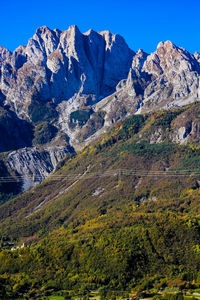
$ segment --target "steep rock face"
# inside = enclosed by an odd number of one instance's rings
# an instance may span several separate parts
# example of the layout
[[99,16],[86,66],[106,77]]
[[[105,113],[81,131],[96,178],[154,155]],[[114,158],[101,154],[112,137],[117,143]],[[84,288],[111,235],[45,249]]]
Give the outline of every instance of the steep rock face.
[[150,75],[147,73],[143,67],[148,57],[148,54],[146,53],[141,49],[139,49],[139,50],[134,57],[132,62],[132,66],[129,72],[128,77],[126,81],[126,85],[125,86],[127,90],[129,95],[135,98],[137,98],[138,101],[143,99],[144,95],[144,91],[146,87],[147,87],[151,80],[151,73]]
[[185,49],[177,47],[169,41],[164,42],[159,42],[156,52],[148,56],[145,62],[143,67],[143,71],[147,72],[152,78],[150,83],[145,90],[144,95],[144,107],[143,111],[152,105],[152,106],[163,107],[174,100],[182,99],[188,97],[199,98],[199,81],[200,67],[198,62],[195,57],[185,50]]
[[27,57],[25,52],[26,50],[26,46],[19,46],[13,53],[11,59],[11,63],[13,67],[17,70],[21,68],[27,60]]
[[160,143],[173,143],[185,145],[190,145],[198,150],[200,139],[200,108],[199,103],[195,103],[181,108],[176,108],[172,110],[164,110],[153,112],[150,116],[150,122],[146,124],[146,130],[145,130],[139,134],[140,139],[151,144]]
[[25,191],[31,187],[39,183],[47,177],[50,173],[54,171],[56,167],[58,162],[64,158],[67,154],[71,153],[71,149],[69,147],[57,146],[52,147],[48,147],[42,151],[36,147],[28,148],[23,148],[10,153],[7,158],[7,164],[12,170],[16,171],[19,176],[21,176],[21,180],[23,184],[22,190]]
[[9,61],[11,57],[12,53],[7,49],[1,46],[0,47],[0,67],[3,65],[4,61]]
[[96,112],[101,112],[101,111],[105,112],[105,116],[104,129],[100,130],[102,131],[107,128],[108,128],[114,123],[120,120],[122,120],[131,115],[137,112],[141,104],[144,97],[144,93],[145,89],[151,81],[151,76],[147,72],[143,71],[143,66],[148,56],[149,55],[140,48],[133,58],[131,67],[128,74],[127,78],[120,81],[116,87],[116,91],[96,104],[94,108]]
[[83,35],[76,26],[70,26],[68,30],[62,32],[58,30],[50,30],[48,27],[44,26],[37,30],[34,36],[29,41],[27,46],[16,49],[12,55],[1,50],[0,54],[4,59],[2,71],[0,88],[6,99],[6,104],[12,105],[11,106],[21,118],[29,119],[28,112],[28,107],[35,95],[39,97],[41,101],[45,101],[49,100],[58,103],[73,97],[84,100],[83,102],[98,101],[100,97],[104,97],[115,91],[116,86],[119,81],[127,76],[131,63],[134,52],[129,49],[123,38],[106,31],[98,33],[91,30]]
[[[72,144],[77,146],[80,142],[84,142],[83,138],[87,136],[84,143],[87,143],[93,139],[94,139],[104,132],[117,121],[122,120],[131,115],[137,112],[139,108],[142,101],[145,87],[150,83],[151,77],[149,74],[142,70],[143,65],[148,55],[141,49],[134,55],[129,72],[127,78],[122,80],[116,85],[115,92],[108,96],[104,98],[100,101],[92,106],[94,113],[82,128],[77,124],[73,130],[69,128],[69,112],[78,110],[81,105],[80,103],[80,99],[72,102],[70,101],[62,103],[58,106],[60,114],[59,117],[59,124],[64,131],[67,132],[71,139]],[[102,121],[100,127],[99,118],[97,123],[93,122],[93,126],[97,128],[96,131],[89,130],[90,124],[93,120],[92,120],[97,114],[104,115],[103,123]],[[84,135],[86,131],[88,134]],[[115,64],[113,61],[113,67]],[[68,114],[68,120],[66,117]]]
[[149,138],[149,142],[152,143],[161,143],[165,141],[169,141],[175,143],[183,145],[189,144],[190,143],[199,144],[200,140],[200,121],[191,116],[189,116],[185,119],[184,115],[182,115],[176,119],[173,123],[173,127],[171,128],[170,132],[167,132],[160,127],[156,128],[151,134]]
[[[136,53],[129,49],[123,38],[117,34],[115,35],[108,31],[102,31],[98,33],[92,30],[82,34],[76,25],[69,27],[67,31],[52,30],[45,26],[38,28],[35,34],[29,41],[27,46],[21,46],[12,53],[3,48],[0,49],[1,69],[0,100],[11,107],[19,117],[33,122],[31,110],[38,103],[50,103],[58,113],[56,126],[70,136],[72,145],[77,145],[80,141],[89,140],[104,131],[114,123],[127,117],[128,115],[179,106],[196,101],[199,97],[199,79],[200,71],[199,56],[197,52],[193,55],[169,41],[159,43],[155,52],[149,55],[141,49]],[[91,111],[90,116],[84,123],[76,120],[73,126],[71,126],[72,113],[80,111],[89,107]],[[104,116],[102,122],[96,115]],[[93,123],[95,130],[90,129]]]
[[171,140],[176,143],[185,144],[189,142],[198,143],[200,142],[200,128],[199,111],[197,108],[195,112],[189,112],[191,111],[182,114],[175,119],[172,124],[172,132],[170,135]]
[[128,75],[127,80],[123,80],[117,85],[115,93],[104,99],[96,105],[96,111],[102,110],[106,111],[105,120],[105,126],[109,126],[113,123],[120,119],[123,119],[131,114],[138,113],[142,113],[164,109],[169,109],[173,107],[182,106],[197,101],[200,97],[199,77],[200,73],[199,55],[197,52],[193,55],[184,49],[176,46],[170,41],[160,42],[155,52],[149,55],[140,49],[133,58],[132,65]]
[[196,51],[194,54],[195,59],[199,62],[200,62],[200,54]]
[[[48,128],[57,127],[55,132],[63,132],[69,137],[70,143],[78,148],[89,142],[111,127],[114,123],[131,115],[175,107],[198,101],[200,96],[199,78],[200,74],[200,56],[198,52],[193,55],[169,41],[159,43],[155,52],[151,54],[146,53],[140,48],[136,53],[129,49],[123,38],[108,31],[95,32],[92,29],[82,35],[77,26],[70,26],[67,31],[52,30],[45,26],[39,28],[34,35],[28,42],[27,46],[20,46],[13,53],[0,46],[0,105],[9,107],[19,118],[24,119],[31,124],[30,128],[39,130],[44,122],[51,122]],[[191,126],[184,124],[175,127],[171,139],[184,144],[191,135],[197,139],[199,127],[198,120],[191,120]],[[18,166],[14,167],[14,162],[9,165],[21,174],[29,171],[27,165],[24,172],[20,168],[27,159],[27,152],[37,153],[36,148],[26,150],[19,150],[15,153]],[[158,130],[152,136],[150,143],[163,141],[163,133]],[[41,163],[35,161],[36,169],[31,173],[45,169],[41,155],[37,154]],[[26,143],[21,143],[19,147],[31,146],[32,138]],[[17,130],[24,134],[25,130]],[[58,138],[55,143],[59,146]],[[48,154],[45,159],[49,162]],[[2,151],[6,149],[11,150],[4,147]]]
[[1,107],[0,108],[0,152],[4,152],[9,151],[27,146],[31,146],[32,145],[33,133],[33,126],[25,120],[21,120],[17,118],[16,114],[8,110]]
[[104,92],[105,97],[106,96],[110,94],[114,91],[112,87],[116,87],[120,80],[125,79],[127,76],[127,70],[129,70],[133,56],[133,52],[130,51],[123,38],[119,35],[118,34],[114,35],[109,31],[103,31],[99,33],[105,39],[106,45],[104,69],[104,75],[103,84],[102,88]]

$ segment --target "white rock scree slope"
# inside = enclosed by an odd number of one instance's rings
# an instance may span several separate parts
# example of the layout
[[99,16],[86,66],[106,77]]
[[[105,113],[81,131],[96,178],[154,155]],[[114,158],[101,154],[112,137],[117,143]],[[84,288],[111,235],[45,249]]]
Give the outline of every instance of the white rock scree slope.
[[[56,162],[73,149],[66,148],[69,142],[76,149],[100,135],[116,122],[124,119],[131,114],[147,112],[179,106],[199,100],[200,96],[199,80],[200,76],[200,53],[191,54],[184,49],[176,46],[170,41],[160,42],[155,52],[147,55],[141,48],[136,53],[132,51],[121,36],[107,31],[96,32],[91,30],[83,34],[79,31],[78,27],[73,25],[69,27],[67,31],[52,30],[45,26],[38,28],[35,34],[28,42],[27,46],[20,46],[13,53],[0,46],[0,104],[3,109],[14,114],[16,118],[21,119],[35,126],[45,120],[55,126],[59,132],[68,135],[68,143],[61,147],[59,138],[51,145],[47,145],[43,150],[48,152],[47,166],[38,162],[41,154],[32,147],[16,150],[13,154],[9,154],[7,164],[21,175],[31,172],[32,176],[41,174],[44,179],[48,173],[55,169],[55,158],[52,162],[51,157],[57,157]],[[55,146],[60,146],[58,155],[52,152]],[[37,151],[37,163],[35,168],[31,165],[34,160]],[[24,182],[24,188],[31,186],[30,182]],[[30,160],[22,161],[28,155],[30,156]],[[12,160],[17,156],[17,164]]]

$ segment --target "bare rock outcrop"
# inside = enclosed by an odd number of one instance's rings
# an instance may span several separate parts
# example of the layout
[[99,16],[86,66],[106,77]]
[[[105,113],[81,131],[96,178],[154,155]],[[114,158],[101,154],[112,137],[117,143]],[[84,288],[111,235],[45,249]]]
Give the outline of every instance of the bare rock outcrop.
[[[111,127],[115,123],[133,114],[143,113],[185,105],[200,100],[200,55],[197,51],[193,54],[169,41],[159,43],[155,52],[147,55],[141,48],[136,53],[132,51],[121,36],[107,31],[96,32],[92,30],[82,33],[75,24],[64,31],[56,29],[52,30],[45,26],[40,27],[28,42],[27,46],[20,46],[13,53],[0,46],[0,105],[9,111],[13,111],[18,118],[23,119],[30,123],[33,129],[43,122],[52,122],[57,131],[67,134],[70,144],[78,148],[89,142]],[[28,148],[14,152],[14,156],[19,163],[14,165],[14,160],[10,160],[10,166],[15,169],[21,174],[28,172],[37,173],[36,168],[42,174],[46,174],[54,170],[53,158],[47,148],[43,159],[36,148]],[[184,143],[189,140],[191,135],[197,138],[200,127],[197,120],[191,120],[190,128],[185,124],[175,127],[171,139],[176,142]],[[35,171],[29,168],[26,163],[25,171],[21,168],[23,161],[27,161],[27,155],[36,167]],[[152,137],[150,143],[163,141],[162,132],[157,131]],[[38,156],[38,162],[33,160]],[[55,156],[54,162],[58,161]]]
[[35,147],[27,148],[23,148],[19,150],[14,151],[9,154],[7,158],[7,165],[13,170],[17,172],[18,176],[20,176],[20,180],[23,184],[22,189],[24,191],[28,190],[31,187],[39,183],[49,176],[50,173],[54,171],[59,161],[61,161],[67,154],[71,153],[71,149],[65,145],[65,147],[61,146],[55,146],[53,147],[49,147],[43,150],[39,150],[39,148]]
[[32,100],[33,96],[37,95],[41,101],[51,101],[58,103],[68,100],[74,96],[84,98],[86,102],[91,100],[96,101],[114,92],[116,86],[120,80],[126,78],[129,70],[134,53],[127,45],[122,37],[113,34],[108,31],[98,33],[91,30],[83,35],[75,25],[69,27],[67,31],[51,30],[45,26],[38,28],[35,34],[29,41],[26,47],[21,46],[15,50],[12,55],[7,49],[0,49],[0,57],[3,61],[2,66],[0,90],[6,96],[6,104],[10,105],[21,118],[29,119],[28,108]]

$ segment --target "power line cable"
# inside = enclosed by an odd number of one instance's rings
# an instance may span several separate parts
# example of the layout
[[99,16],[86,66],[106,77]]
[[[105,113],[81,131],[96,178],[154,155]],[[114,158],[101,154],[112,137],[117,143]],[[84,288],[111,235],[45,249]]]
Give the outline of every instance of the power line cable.
[[191,169],[168,170],[163,171],[159,170],[153,170],[129,169],[116,169],[112,170],[103,172],[90,172],[92,173],[87,172],[84,174],[78,173],[62,175],[56,174],[52,174],[47,177],[43,175],[35,175],[37,176],[24,174],[24,176],[22,175],[18,175],[11,177],[0,177],[0,183],[12,183],[18,181],[23,181],[24,177],[31,180],[35,182],[40,182],[45,179],[47,178],[56,181],[67,179],[71,180],[84,178],[85,179],[105,177],[118,176],[121,180],[121,176],[125,176],[148,177],[177,177],[196,176],[200,176],[200,169],[195,169],[191,170]]

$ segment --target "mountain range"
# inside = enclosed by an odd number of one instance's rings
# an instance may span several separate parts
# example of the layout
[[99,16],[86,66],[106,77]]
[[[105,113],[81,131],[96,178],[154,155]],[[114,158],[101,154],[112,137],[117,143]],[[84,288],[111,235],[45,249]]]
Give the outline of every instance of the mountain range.
[[[109,129],[117,122],[133,114],[143,113],[182,106],[199,100],[200,55],[196,51],[194,55],[168,41],[159,43],[155,52],[147,55],[141,48],[136,53],[132,51],[121,36],[107,31],[96,32],[91,30],[83,34],[79,31],[78,27],[74,25],[69,27],[67,31],[52,30],[45,26],[38,28],[34,35],[28,42],[27,46],[20,46],[13,53],[0,46],[0,90],[1,116],[0,121],[1,129],[1,151],[16,151],[6,156],[6,166],[22,178],[22,190],[25,190],[41,181],[51,172],[55,169],[57,162],[67,154],[74,153]],[[30,162],[26,161],[30,155]],[[28,178],[27,173],[33,178]],[[43,159],[47,154],[48,158]]]
[[0,237],[0,299],[32,299],[56,294],[69,299],[82,295],[88,300],[89,294],[98,292],[101,299],[116,299],[116,291],[125,297],[130,294],[137,298],[154,296],[160,299],[185,299],[183,294],[176,296],[174,292],[198,292],[200,285],[200,220],[199,216],[200,174],[200,105],[200,53],[193,54],[169,41],[159,43],[155,52],[147,55],[141,48],[136,52],[132,51],[121,36],[107,31],[96,32],[92,30],[82,34],[76,26],[70,26],[67,31],[51,30],[45,25],[37,30],[26,46],[20,46],[13,53],[0,46]]

